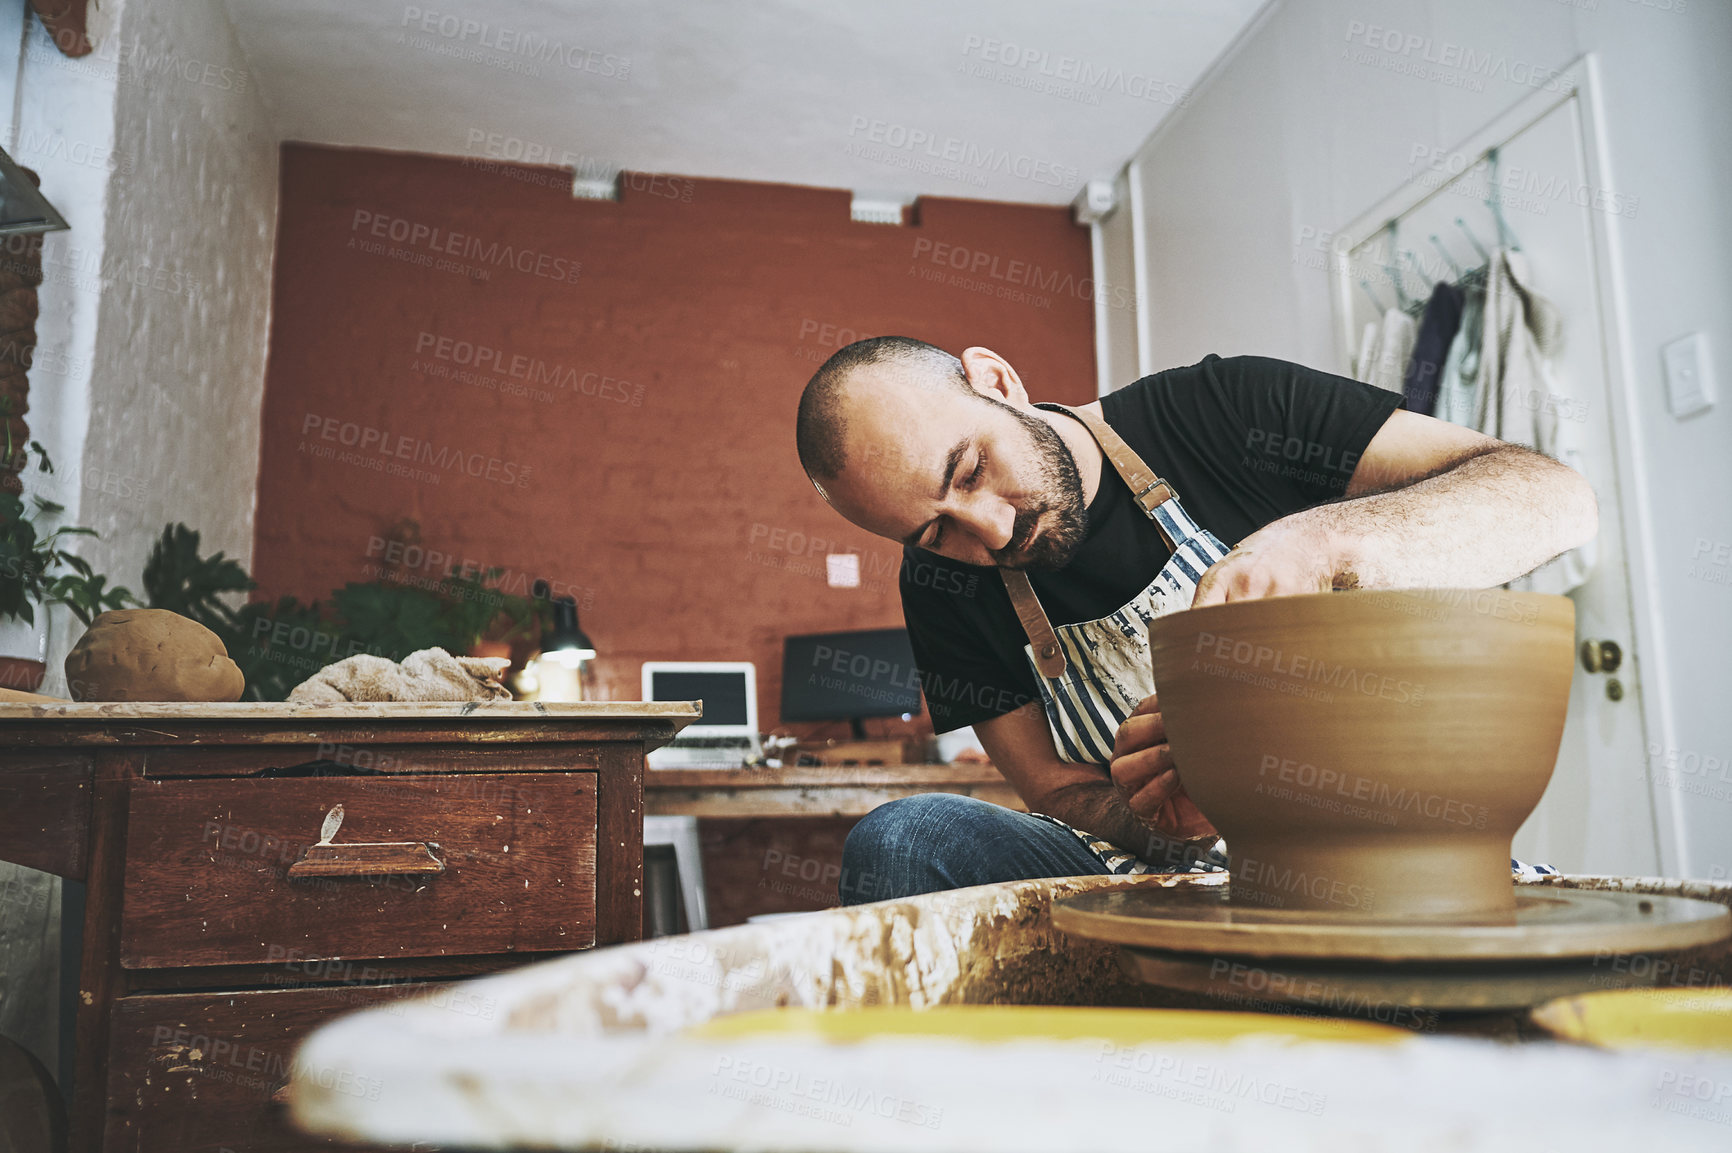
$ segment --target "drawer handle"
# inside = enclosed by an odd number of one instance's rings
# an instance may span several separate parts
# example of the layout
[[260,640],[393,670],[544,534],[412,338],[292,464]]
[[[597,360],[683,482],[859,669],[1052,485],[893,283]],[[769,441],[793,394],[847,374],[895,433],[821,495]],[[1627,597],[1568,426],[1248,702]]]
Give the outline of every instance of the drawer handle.
[[445,870],[445,864],[433,852],[434,846],[426,842],[363,842],[336,844],[331,843],[343,821],[344,807],[339,803],[327,813],[322,823],[320,841],[306,849],[300,858],[287,871],[290,879],[411,874],[439,874]]

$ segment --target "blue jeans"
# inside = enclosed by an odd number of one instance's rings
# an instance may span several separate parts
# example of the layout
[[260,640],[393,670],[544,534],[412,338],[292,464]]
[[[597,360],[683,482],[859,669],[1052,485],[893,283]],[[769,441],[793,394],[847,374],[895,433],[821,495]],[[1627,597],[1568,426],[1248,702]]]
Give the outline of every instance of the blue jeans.
[[996,882],[1041,878],[1106,874],[1108,870],[1073,833],[1027,814],[968,797],[949,794],[925,794],[889,802],[868,813],[850,832],[844,850],[840,893],[843,904],[851,905]]

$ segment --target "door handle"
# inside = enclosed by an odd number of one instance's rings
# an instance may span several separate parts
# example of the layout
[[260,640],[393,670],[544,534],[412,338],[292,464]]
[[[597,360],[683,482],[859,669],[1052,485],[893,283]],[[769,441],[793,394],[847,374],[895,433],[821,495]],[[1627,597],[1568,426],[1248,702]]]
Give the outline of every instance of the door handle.
[[1622,659],[1621,647],[1614,641],[1608,640],[1583,640],[1580,647],[1580,659],[1585,670],[1591,673],[1615,673],[1621,665]]

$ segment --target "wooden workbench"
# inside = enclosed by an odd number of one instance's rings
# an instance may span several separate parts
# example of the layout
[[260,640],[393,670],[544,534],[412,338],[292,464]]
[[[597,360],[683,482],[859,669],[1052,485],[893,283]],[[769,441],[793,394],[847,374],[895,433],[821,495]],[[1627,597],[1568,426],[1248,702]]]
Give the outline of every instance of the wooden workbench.
[[1010,784],[993,765],[985,763],[864,766],[826,766],[691,770],[669,769],[648,770],[645,780],[646,807],[649,814],[707,817],[860,817],[890,800],[927,793],[949,793],[973,797],[1026,812],[1026,808]]
[[[700,715],[692,703],[599,702],[582,704],[0,704],[0,858],[87,883],[71,1108],[72,1152],[306,1148],[280,1121],[292,1047],[305,1032],[335,1013],[540,956],[637,939],[641,934],[643,756]],[[327,875],[291,878],[290,870],[318,842]],[[452,992],[452,1011],[486,1014],[486,1003]],[[358,844],[385,844],[390,872]]]
[[645,775],[645,806],[650,815],[700,817],[699,837],[710,927],[740,924],[753,916],[814,910],[836,906],[846,838],[858,819],[886,802],[926,793],[954,793],[1025,811],[1025,806],[1005,778],[989,763],[717,769],[652,769]]

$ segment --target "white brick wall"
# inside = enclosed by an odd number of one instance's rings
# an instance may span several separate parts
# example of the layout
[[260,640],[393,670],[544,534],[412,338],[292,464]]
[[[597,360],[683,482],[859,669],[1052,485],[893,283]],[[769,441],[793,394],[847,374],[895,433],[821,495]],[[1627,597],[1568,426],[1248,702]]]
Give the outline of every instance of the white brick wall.
[[205,546],[250,561],[277,197],[277,144],[255,82],[218,0],[127,3],[117,31],[128,63],[115,106],[117,173],[110,181],[106,215],[105,279],[99,313],[84,464],[81,522],[102,534],[88,553],[100,571],[136,590],[150,542],[169,521],[182,521],[203,533]]
[[[277,195],[276,136],[219,0],[104,0],[95,53],[78,61],[64,58],[32,18],[16,75],[17,43],[0,44],[1,82],[17,107],[0,121],[8,152],[40,174],[44,191],[73,226],[46,238],[29,424],[56,462],[58,475],[32,489],[66,506],[63,523],[88,525],[102,534],[80,548],[112,580],[140,592],[142,567],[152,541],[169,521],[180,520],[203,532],[207,546],[250,562]],[[43,874],[0,863],[0,1032],[23,1043],[51,1068],[58,1064],[60,884]],[[65,693],[61,662],[83,627],[66,611],[55,612],[44,693]]]

